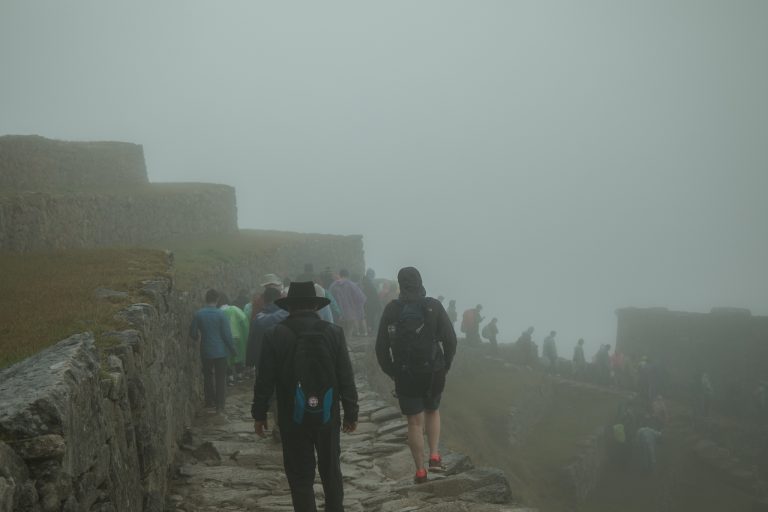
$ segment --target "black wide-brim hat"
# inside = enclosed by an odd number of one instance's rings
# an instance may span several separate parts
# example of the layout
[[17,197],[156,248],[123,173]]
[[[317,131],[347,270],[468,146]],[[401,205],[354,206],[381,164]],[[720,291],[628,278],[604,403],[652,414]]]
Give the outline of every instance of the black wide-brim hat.
[[310,308],[316,311],[330,304],[330,300],[325,297],[317,297],[314,284],[311,280],[306,282],[293,282],[291,283],[286,297],[275,300],[275,304],[283,310],[290,311],[298,306],[305,308]]

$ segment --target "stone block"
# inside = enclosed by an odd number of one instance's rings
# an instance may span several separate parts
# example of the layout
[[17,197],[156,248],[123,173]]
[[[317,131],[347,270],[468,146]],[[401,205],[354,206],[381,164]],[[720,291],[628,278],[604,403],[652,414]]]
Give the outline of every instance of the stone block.
[[55,434],[48,434],[13,442],[11,446],[22,459],[32,462],[42,460],[52,459],[60,462],[64,457],[66,449],[66,444],[64,439],[61,435]]
[[192,455],[199,461],[208,463],[215,462],[220,462],[221,458],[219,453],[213,443],[206,441],[200,445],[192,451]]
[[400,451],[388,455],[376,457],[373,461],[376,467],[378,467],[383,474],[390,479],[397,480],[406,476],[412,477],[413,469],[413,460],[407,445],[403,443]]
[[392,453],[401,451],[403,449],[403,445],[398,443],[373,443],[371,446],[363,448],[357,450],[360,455],[379,456]]
[[7,479],[4,477],[0,476],[0,512],[14,512],[14,498],[16,490],[15,482],[11,479]]
[[29,479],[29,472],[27,466],[19,455],[10,447],[6,444],[0,441],[0,476],[10,479],[16,482],[22,482]]
[[396,500],[384,502],[380,508],[380,512],[410,512],[418,510],[423,507],[424,503],[418,500],[407,498],[401,498]]
[[76,404],[72,401],[84,397],[79,387],[98,372],[98,364],[93,337],[89,332],[70,337],[10,367],[0,370],[0,433],[6,439],[23,439],[52,433],[61,435],[66,427],[71,428],[73,423],[79,423],[72,413],[73,406],[82,416],[84,403]]
[[371,413],[370,418],[372,422],[379,423],[383,423],[387,421],[402,417],[400,410],[394,407],[390,406],[375,411]]
[[496,483],[478,488],[464,493],[460,495],[461,499],[466,501],[482,503],[503,504],[509,503],[512,499],[512,495],[509,483],[505,482]]
[[129,323],[132,327],[145,335],[149,335],[150,327],[158,318],[158,311],[153,305],[145,303],[137,303],[129,306],[119,312],[116,316],[121,319]]
[[454,452],[446,452],[442,454],[442,464],[444,469],[443,473],[447,476],[453,475],[474,469],[474,466],[470,458],[466,455]]
[[407,432],[407,423],[398,413],[398,418],[390,421],[380,426],[376,432],[379,436],[395,432],[402,433],[403,431]]
[[[469,471],[437,480],[431,480],[426,483],[417,486],[418,491],[445,498],[456,497],[466,495],[470,501],[481,501],[485,498],[492,499],[492,503],[507,503],[511,498],[511,493],[507,479],[502,471],[494,468],[478,468]],[[412,484],[399,489],[398,492],[409,493],[415,488]],[[498,501],[503,497],[507,501]]]

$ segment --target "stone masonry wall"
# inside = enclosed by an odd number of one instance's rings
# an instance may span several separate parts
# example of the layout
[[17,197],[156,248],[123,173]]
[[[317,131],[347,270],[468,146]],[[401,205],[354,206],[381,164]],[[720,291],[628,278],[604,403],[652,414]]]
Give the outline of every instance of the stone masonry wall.
[[143,188],[114,192],[68,194],[44,192],[29,192],[0,195],[0,249],[15,252],[115,246],[128,246],[161,241],[165,239],[233,233],[237,231],[237,217],[234,188],[223,185],[196,184],[192,185],[148,185]]
[[747,382],[750,393],[757,381],[765,378],[765,362],[768,358],[768,317],[751,315],[748,310],[726,309],[715,308],[708,314],[672,311],[662,308],[627,308],[617,310],[617,349],[637,360],[646,355],[651,361],[661,366],[667,378],[667,393],[688,399],[690,391],[700,372],[708,372],[715,388],[715,401],[733,401],[734,397],[725,397],[727,390],[735,390]]
[[65,190],[81,190],[85,188],[109,188],[118,189],[122,187],[148,184],[143,148],[139,145],[121,142],[73,142],[52,140],[37,136],[18,136],[10,135],[0,137],[0,190],[9,191],[36,191],[52,189]]
[[125,246],[153,243],[171,238],[186,238],[236,232],[237,218],[235,191],[230,186],[205,184],[149,184],[143,151],[140,145],[118,142],[72,142],[52,140],[37,136],[5,136],[0,138],[0,250],[19,252],[114,246]]
[[196,300],[201,301],[207,288],[215,288],[228,294],[233,299],[240,289],[256,292],[262,291],[260,284],[264,275],[268,273],[274,273],[281,277],[295,277],[301,274],[306,263],[312,263],[316,273],[329,266],[336,271],[342,268],[348,269],[352,274],[356,273],[363,274],[365,269],[363,242],[362,236],[358,235],[341,236],[331,235],[305,234],[299,239],[281,246],[270,252],[246,258],[234,264],[222,264],[215,268],[206,276],[201,276],[196,290],[193,290]]
[[176,442],[191,419],[199,397],[199,354],[197,348],[183,341],[178,313],[185,309],[172,293],[169,279],[144,283],[148,303],[134,304],[121,313],[130,325],[130,329],[105,335],[103,342],[108,347],[98,351],[91,333],[75,335],[15,365],[0,371],[0,450],[13,464],[0,464],[0,511],[22,510],[41,511],[96,511],[161,510],[165,493],[167,468],[176,451]]

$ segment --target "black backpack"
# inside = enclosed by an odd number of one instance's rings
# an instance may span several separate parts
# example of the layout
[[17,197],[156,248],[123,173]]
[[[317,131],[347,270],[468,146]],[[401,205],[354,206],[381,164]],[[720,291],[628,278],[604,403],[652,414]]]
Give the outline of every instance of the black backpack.
[[330,421],[333,411],[333,404],[337,397],[337,381],[335,360],[331,350],[331,345],[327,333],[327,323],[319,320],[310,326],[298,330],[287,323],[283,324],[294,333],[296,340],[292,364],[292,381],[295,389],[292,419],[296,425],[316,426],[325,425]]
[[436,324],[436,314],[425,299],[414,301],[398,300],[394,301],[401,309],[396,323],[388,326],[390,345],[395,366],[400,372],[409,374],[428,373],[435,371],[436,363],[440,349],[435,338]]

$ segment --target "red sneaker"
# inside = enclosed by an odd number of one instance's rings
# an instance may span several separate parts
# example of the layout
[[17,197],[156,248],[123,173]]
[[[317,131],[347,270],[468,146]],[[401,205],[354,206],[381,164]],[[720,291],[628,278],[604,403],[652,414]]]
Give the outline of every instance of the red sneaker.
[[429,463],[429,471],[439,472],[444,470],[441,457],[438,453],[434,455],[430,456]]
[[427,470],[422,468],[422,469],[417,470],[416,474],[414,478],[414,484],[419,484],[426,483],[427,481]]

